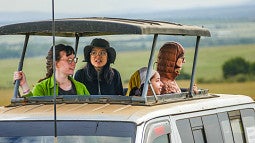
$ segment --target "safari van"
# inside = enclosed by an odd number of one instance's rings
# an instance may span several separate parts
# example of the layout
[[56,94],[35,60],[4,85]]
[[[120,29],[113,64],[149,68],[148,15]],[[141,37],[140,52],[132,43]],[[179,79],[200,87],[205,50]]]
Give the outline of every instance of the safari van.
[[[249,96],[241,95],[219,94],[212,94],[206,89],[200,89],[198,94],[193,94],[192,85],[193,85],[197,59],[197,52],[201,37],[210,37],[210,31],[202,27],[179,24],[163,21],[159,21],[135,19],[108,18],[102,17],[92,17],[90,18],[75,18],[57,19],[53,22],[49,20],[13,24],[0,27],[0,35],[24,35],[25,40],[18,68],[18,70],[22,70],[28,42],[30,36],[41,36],[72,37],[76,40],[75,48],[77,52],[79,38],[91,36],[124,35],[153,35],[153,38],[150,57],[148,57],[148,67],[149,71],[147,73],[145,87],[141,97],[117,95],[96,95],[84,96],[72,95],[36,97],[32,97],[24,98],[19,96],[19,86],[17,81],[15,84],[13,97],[11,100],[11,104],[0,108],[0,143],[50,143],[54,142],[65,143],[75,142],[80,143],[255,143],[255,103]],[[155,54],[157,39],[160,35],[183,36],[192,36],[196,37],[196,42],[190,87],[186,92],[151,96],[147,96],[148,78],[153,66],[153,62]]]

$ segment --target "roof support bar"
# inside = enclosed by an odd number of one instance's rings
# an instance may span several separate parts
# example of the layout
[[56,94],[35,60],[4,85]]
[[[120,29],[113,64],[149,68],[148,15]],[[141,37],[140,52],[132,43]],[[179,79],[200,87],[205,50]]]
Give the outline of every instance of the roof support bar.
[[202,37],[198,36],[197,35],[195,50],[193,63],[192,72],[191,80],[189,90],[189,94],[187,95],[188,97],[186,98],[191,97],[193,97],[194,94],[193,89],[195,74],[196,70],[196,66],[197,60],[198,50],[200,39]]
[[[23,67],[24,60],[26,51],[29,38],[29,34],[26,34],[24,43],[23,48],[22,54],[20,59],[18,67],[18,71],[22,71]],[[19,89],[20,80],[17,80],[15,81],[14,92],[12,100],[13,99],[15,100],[18,96],[19,92],[18,88]],[[20,98],[20,95],[19,96]]]
[[75,56],[76,58],[77,49],[78,51],[79,38],[79,34],[77,33],[75,33],[76,40],[75,43]]
[[155,48],[156,43],[158,36],[158,34],[154,34],[153,43],[152,42],[152,47],[149,60],[147,73],[146,76],[146,82],[145,82],[142,94],[142,96],[145,100],[145,102],[147,102],[147,98],[146,98],[148,90],[148,86],[149,82],[150,78],[149,80],[149,75],[150,75],[152,71],[154,58]]

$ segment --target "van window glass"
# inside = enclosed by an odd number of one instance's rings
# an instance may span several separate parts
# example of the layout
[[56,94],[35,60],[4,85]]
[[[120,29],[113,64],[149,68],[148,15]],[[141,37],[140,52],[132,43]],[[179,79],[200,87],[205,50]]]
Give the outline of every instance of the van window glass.
[[254,109],[246,109],[239,111],[241,112],[241,116],[243,124],[246,137],[247,141],[250,142],[255,142],[255,114]]
[[193,117],[195,118],[190,118],[190,121],[191,125],[194,138],[194,142],[197,143],[204,143],[206,142],[205,138],[205,134],[202,121],[201,117]]
[[224,142],[229,143],[234,143],[232,132],[231,126],[230,123],[227,112],[222,112],[224,113],[219,113],[218,116],[221,128],[222,128],[222,131]]
[[206,143],[205,140],[203,128],[196,128],[192,129],[194,137],[194,139],[195,143]]
[[[131,140],[127,138],[119,137],[100,136],[58,136],[58,143],[80,143],[78,142],[84,143],[82,142],[95,143],[131,143]],[[3,143],[54,143],[54,136],[26,136],[21,137],[0,137],[0,142]]]
[[180,135],[182,143],[194,143],[193,136],[192,137],[192,132],[190,124],[189,119],[180,119],[182,120],[177,120],[176,124],[177,124],[178,131]]
[[[104,122],[82,121],[57,121],[58,133],[58,143],[80,142],[89,141],[91,143],[103,142],[108,143],[132,143],[135,141],[136,127],[136,123],[126,122]],[[1,131],[2,129],[5,132],[0,132],[0,142],[9,143],[17,142],[18,143],[35,143],[39,142],[44,143],[50,143],[54,142],[54,126],[53,121],[25,121],[15,122],[7,121],[5,122],[0,122]]]
[[163,135],[156,138],[153,142],[154,143],[170,143],[169,134],[165,134],[167,135]]
[[243,125],[241,119],[240,112],[241,111],[238,110],[234,111],[228,112],[229,117],[231,126],[232,128],[233,135],[234,137],[234,141],[237,143],[241,143],[245,142],[244,133]]
[[217,115],[215,114],[211,115],[205,116],[202,117],[202,121],[204,126],[204,130],[206,135],[206,139],[208,143],[212,143],[216,142],[219,143],[223,143],[223,140],[221,132],[220,126]]
[[191,127],[193,128],[194,127],[199,127],[203,125],[202,122],[201,117],[193,117],[195,118],[190,118]]

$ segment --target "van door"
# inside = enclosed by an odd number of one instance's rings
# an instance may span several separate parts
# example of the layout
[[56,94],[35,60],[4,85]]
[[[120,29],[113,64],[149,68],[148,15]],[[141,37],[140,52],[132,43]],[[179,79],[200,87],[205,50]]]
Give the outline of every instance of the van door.
[[170,125],[169,118],[167,117],[159,117],[161,118],[154,119],[147,122],[145,126],[144,137],[144,143],[171,143],[170,134]]

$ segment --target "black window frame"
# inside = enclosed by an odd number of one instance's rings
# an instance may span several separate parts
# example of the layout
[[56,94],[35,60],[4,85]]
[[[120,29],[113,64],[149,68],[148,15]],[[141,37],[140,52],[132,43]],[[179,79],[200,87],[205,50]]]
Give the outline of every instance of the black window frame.
[[[60,136],[102,136],[125,137],[129,137],[131,138],[131,142],[134,143],[136,138],[137,125],[133,122],[111,121],[95,121],[75,120],[57,120],[57,135]],[[40,120],[34,121],[28,120],[30,121],[0,121],[1,132],[0,133],[0,138],[3,137],[21,137],[50,136],[54,136],[54,121],[48,120]]]

